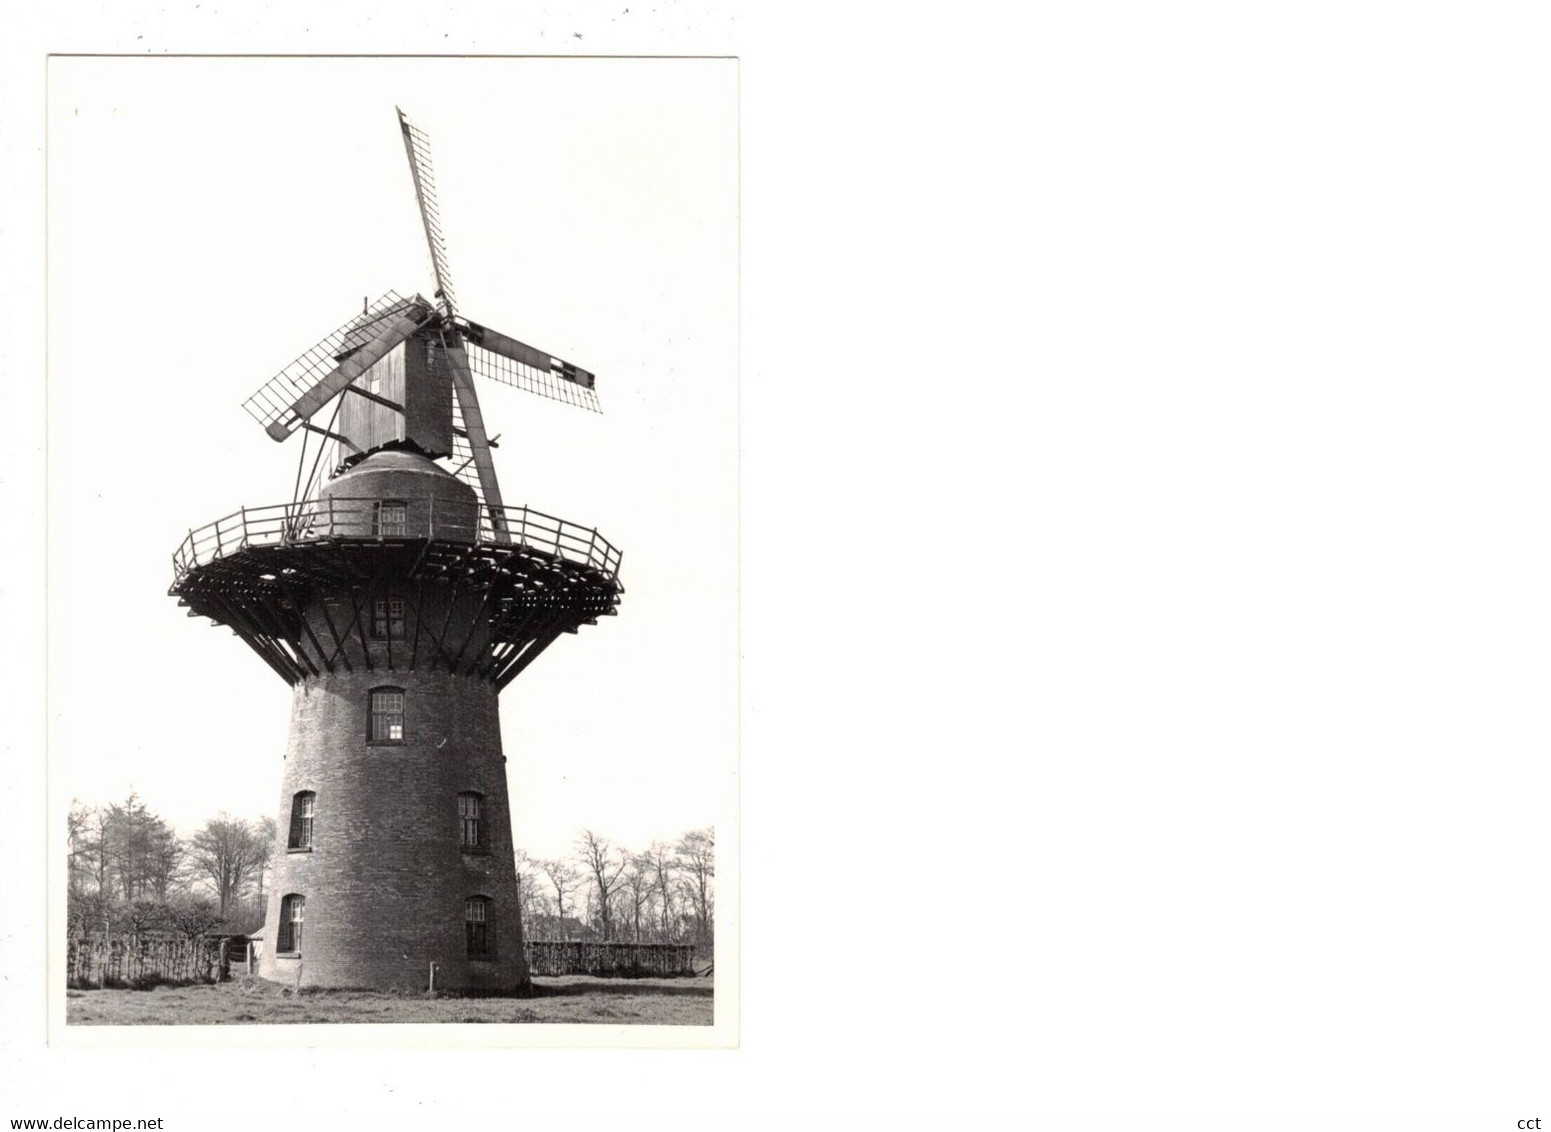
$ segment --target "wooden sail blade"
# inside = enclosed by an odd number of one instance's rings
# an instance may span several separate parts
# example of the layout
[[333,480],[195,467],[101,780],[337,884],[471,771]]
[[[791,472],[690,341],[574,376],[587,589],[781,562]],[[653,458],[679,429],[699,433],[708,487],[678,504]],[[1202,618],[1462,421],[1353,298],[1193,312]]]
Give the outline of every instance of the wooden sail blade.
[[456,302],[448,268],[445,244],[443,238],[428,136],[410,122],[402,110],[396,107],[437,285],[436,297],[442,300],[444,311],[450,315],[456,312]]
[[297,420],[307,419],[335,396],[341,393],[359,376],[429,321],[430,315],[418,318],[408,314],[399,316],[376,336],[349,356],[293,404],[290,411]]
[[475,390],[468,356],[456,333],[445,335],[443,347],[450,366],[453,388],[480,486],[480,493],[497,542],[505,543],[510,541],[502,499],[494,468],[489,442]]
[[595,375],[557,357],[478,324],[459,318],[458,323],[467,344],[472,372],[562,402],[601,412],[601,407],[595,392]]
[[283,441],[305,421],[353,382],[360,374],[436,316],[436,312],[418,296],[406,300],[390,291],[361,315],[357,315],[301,355],[245,401],[243,407],[263,425],[274,440]]

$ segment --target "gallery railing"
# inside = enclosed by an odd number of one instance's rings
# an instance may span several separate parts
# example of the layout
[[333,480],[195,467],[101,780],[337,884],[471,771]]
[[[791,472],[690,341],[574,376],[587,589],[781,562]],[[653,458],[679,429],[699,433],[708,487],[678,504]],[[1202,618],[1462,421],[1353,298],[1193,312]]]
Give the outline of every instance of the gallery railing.
[[363,542],[422,540],[521,546],[597,570],[612,580],[617,579],[622,554],[596,531],[525,507],[479,508],[473,502],[430,498],[391,502],[375,498],[333,497],[308,501],[246,508],[191,531],[173,555],[175,585],[191,570],[245,548],[297,545],[336,539]]

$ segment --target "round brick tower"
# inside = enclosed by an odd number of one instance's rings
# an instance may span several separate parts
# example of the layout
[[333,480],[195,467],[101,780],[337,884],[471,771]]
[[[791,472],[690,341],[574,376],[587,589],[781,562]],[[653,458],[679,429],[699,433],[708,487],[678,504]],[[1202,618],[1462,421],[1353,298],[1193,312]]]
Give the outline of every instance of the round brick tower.
[[426,989],[475,992],[522,992],[529,982],[523,951],[506,770],[500,735],[497,694],[558,636],[615,611],[619,554],[595,533],[524,508],[483,509],[471,488],[412,447],[378,449],[330,481],[313,501],[244,510],[192,533],[175,556],[174,595],[195,614],[232,627],[294,690],[277,819],[278,831],[259,974],[304,986]]

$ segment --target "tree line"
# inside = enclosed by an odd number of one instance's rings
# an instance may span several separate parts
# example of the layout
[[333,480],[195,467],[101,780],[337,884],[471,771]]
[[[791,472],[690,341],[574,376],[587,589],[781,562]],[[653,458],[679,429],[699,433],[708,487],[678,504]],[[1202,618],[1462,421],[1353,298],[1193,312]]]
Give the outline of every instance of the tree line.
[[580,831],[570,857],[532,858],[524,850],[517,850],[519,896],[526,935],[535,940],[566,939],[584,935],[606,941],[692,943],[704,950],[714,942],[715,866],[714,828],[687,831],[672,842],[656,841],[641,851],[621,847],[590,829]]
[[191,938],[219,929],[237,933],[255,930],[264,919],[264,882],[276,838],[273,818],[249,821],[223,813],[205,822],[191,837],[183,838],[132,791],[126,801],[97,807],[73,801],[68,817],[68,926],[71,937],[127,935],[138,936],[150,931],[170,932]]
[[[267,881],[278,830],[272,817],[251,821],[221,813],[184,838],[132,792],[124,802],[100,806],[73,802],[68,817],[68,926],[71,937],[134,935],[157,931],[191,938],[217,931],[246,935],[264,924]],[[570,856],[536,859],[520,848],[516,852],[520,907],[527,936],[539,940],[590,938],[608,941],[691,943],[704,950],[714,942],[715,829],[705,827],[635,851],[619,846],[589,828],[580,832]]]

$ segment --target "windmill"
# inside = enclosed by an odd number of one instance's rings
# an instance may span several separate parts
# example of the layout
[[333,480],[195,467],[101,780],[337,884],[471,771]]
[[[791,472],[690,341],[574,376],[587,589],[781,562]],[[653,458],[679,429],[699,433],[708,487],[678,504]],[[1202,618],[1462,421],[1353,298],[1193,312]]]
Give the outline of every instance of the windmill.
[[[426,136],[398,113],[436,281],[433,300],[387,293],[296,359],[246,401],[247,409],[277,442],[304,432],[291,502],[241,509],[191,532],[173,555],[173,595],[190,613],[231,629],[292,688],[292,708],[272,857],[275,863],[258,974],[297,985],[407,987],[504,993],[528,988],[498,694],[562,635],[616,613],[621,553],[592,529],[502,501],[473,376],[478,374],[596,411],[593,374],[461,316],[450,284]],[[327,451],[336,454],[326,483],[317,479]],[[308,436],[321,436],[307,474]]]
[[[344,451],[335,467],[344,467],[383,446],[406,447],[450,463],[455,473],[473,487],[497,540],[509,539],[500,489],[490,451],[496,442],[487,435],[473,374],[598,412],[594,373],[460,315],[448,265],[428,136],[396,108],[435,281],[434,301],[390,291],[292,361],[244,402],[244,408],[280,443],[298,431],[317,434]],[[320,444],[311,472],[303,479],[307,453],[305,439],[299,458],[296,499],[299,504],[311,497],[325,452]],[[332,401],[335,410],[327,425],[313,421]]]

